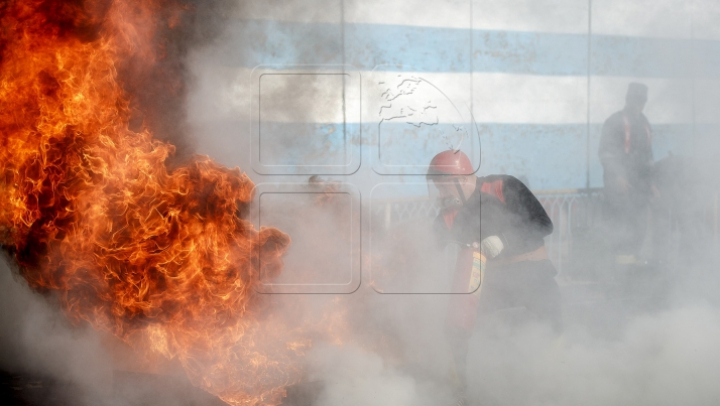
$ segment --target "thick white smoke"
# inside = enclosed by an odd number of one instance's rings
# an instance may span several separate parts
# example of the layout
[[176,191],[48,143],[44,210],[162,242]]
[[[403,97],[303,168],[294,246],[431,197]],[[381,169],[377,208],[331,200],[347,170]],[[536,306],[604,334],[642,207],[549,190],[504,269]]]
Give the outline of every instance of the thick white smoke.
[[[718,248],[711,235],[688,244],[703,255],[692,257],[693,263],[678,262],[669,274],[650,276],[635,289],[594,291],[583,285],[563,282],[565,332],[559,337],[542,325],[527,322],[524,309],[507,309],[479,320],[470,342],[468,361],[468,391],[471,401],[486,405],[720,405],[720,308],[717,257],[706,254]],[[443,283],[438,256],[427,224],[409,224],[392,239],[370,226],[372,185],[385,182],[365,160],[358,174],[331,179],[360,185],[356,216],[348,220],[361,227],[361,241],[328,238],[339,229],[343,238],[353,234],[336,216],[348,214],[317,202],[314,196],[286,201],[287,212],[271,211],[264,221],[276,221],[296,242],[286,262],[286,280],[296,281],[303,275],[332,281],[347,268],[351,254],[362,258],[362,283],[356,291],[341,295],[284,295],[276,300],[294,317],[314,325],[333,309],[345,316],[350,339],[336,340],[319,335],[306,357],[306,375],[298,387],[306,387],[313,406],[432,406],[452,403],[448,374],[451,359],[443,328],[447,295],[380,294],[371,282],[392,281],[408,292]],[[421,26],[467,27],[468,3],[449,1],[434,5],[397,1],[385,7],[383,2],[284,1],[279,3],[250,2],[225,21],[229,25],[215,41],[187,51],[190,82],[186,114],[200,153],[208,154],[229,166],[239,165],[257,182],[307,182],[307,176],[261,176],[251,170],[250,125],[252,61],[287,59],[303,63],[334,64],[340,60],[343,33],[337,28],[344,5],[349,25],[373,20],[380,26],[415,22]],[[90,330],[70,327],[47,299],[31,292],[4,267],[0,271],[0,367],[7,371],[63,377],[82,386],[80,403],[93,404],[95,398],[111,391],[114,364],[99,334]],[[475,94],[476,107],[487,122],[509,122],[522,113],[541,124],[588,119],[596,125],[622,106],[623,91],[632,78],[614,75],[587,79],[577,72],[567,76],[492,73],[474,78],[487,84]],[[641,78],[651,86],[647,112],[651,123],[695,122],[697,134],[687,136],[696,157],[704,159],[697,172],[716,174],[717,133],[701,125],[717,118],[720,96],[718,80],[705,77]],[[702,41],[717,37],[711,16],[718,13],[716,5],[694,1],[693,6],[708,10],[679,18],[661,9],[687,13],[686,1],[626,2],[593,0],[595,32],[616,39],[625,36],[668,36],[687,39],[699,33]],[[474,22],[486,30],[531,31],[572,34],[587,30],[588,3],[562,0],[517,0],[510,2],[473,1]],[[551,155],[559,142],[533,133],[522,139],[532,143],[532,159],[510,159],[522,155],[516,150],[483,150],[483,156],[494,156],[496,168],[522,168],[523,173],[542,180],[543,162],[569,173],[577,169],[562,166],[569,157]],[[308,85],[303,91],[273,92],[275,104],[287,96],[293,109],[303,108],[303,101],[334,93]],[[328,25],[323,35],[298,38],[278,27],[283,23]],[[316,118],[294,110],[276,117],[312,122]],[[127,405],[153,396],[148,393],[138,393]],[[586,156],[584,140],[572,154]],[[285,135],[298,145],[304,142],[293,133]],[[379,279],[381,269],[391,273],[390,279]],[[600,172],[591,173],[592,182],[601,182]],[[304,111],[325,111],[322,103]]]
[[[66,319],[52,299],[31,291],[23,279],[13,274],[3,261],[0,265],[0,337],[0,369],[10,373],[51,379],[43,383],[57,386],[57,393],[44,395],[65,401],[69,396],[79,404],[90,404],[108,395],[112,387],[112,376],[113,360],[103,342],[102,335],[88,326],[74,327]],[[44,389],[52,391],[52,387]],[[21,386],[18,390],[26,389]]]
[[[720,313],[715,297],[717,258],[685,254],[687,234],[673,235],[668,247],[683,258],[662,274],[612,281],[613,270],[597,266],[599,284],[580,283],[561,275],[565,328],[561,336],[528,321],[524,309],[507,309],[479,320],[470,343],[468,370],[470,400],[485,405],[703,405],[718,404]],[[717,8],[701,3],[597,1],[582,3],[560,0],[508,2],[442,2],[432,6],[411,2],[284,2],[276,9],[252,5],[219,42],[191,54],[197,86],[190,95],[192,126],[220,130],[200,148],[228,163],[250,168],[250,143],[242,134],[251,134],[251,66],[228,67],[228,53],[262,63],[263,40],[298,53],[288,59],[310,64],[337,63],[344,40],[348,49],[369,57],[355,60],[396,61],[378,45],[359,50],[353,47],[353,30],[363,24],[464,28],[498,31],[585,35],[588,29],[611,42],[627,37],[641,37],[708,40],[718,36],[707,21]],[[307,356],[307,383],[316,405],[436,405],[452,403],[447,373],[451,362],[443,327],[447,295],[378,294],[382,291],[442,291],[441,253],[434,252],[428,224],[407,224],[386,234],[382,222],[373,224],[372,186],[388,180],[373,173],[367,158],[354,176],[335,176],[333,180],[359,185],[362,202],[362,286],[337,303],[345,309],[354,340],[342,344],[319,341]],[[585,77],[586,65],[579,73],[559,62],[551,67],[566,76],[482,71],[474,73],[474,117],[482,122],[507,124],[526,119],[534,126],[520,137],[524,145],[504,143],[506,135],[491,129],[481,134],[484,164],[529,177],[533,187],[555,176],[567,180],[582,171],[581,183],[562,187],[585,187],[585,167],[569,167],[567,163],[574,156],[586,157],[585,123],[598,128],[608,115],[621,109],[628,81],[645,81],[651,89],[646,112],[652,124],[658,124],[657,142],[664,148],[655,157],[662,160],[668,153],[708,155],[717,148],[700,122],[712,122],[719,103],[716,80],[698,76],[699,67],[674,73],[675,77],[626,77],[613,71],[617,64],[635,64],[631,50],[617,48],[617,61],[594,59],[593,77]],[[312,208],[312,216],[299,217],[290,237],[312,241],[340,226],[329,212],[325,218]],[[330,273],[339,266],[333,250],[347,252],[347,246],[326,241],[320,251],[307,254],[308,261]],[[532,132],[544,124],[582,123],[582,134],[566,140]],[[594,130],[590,129],[590,185],[599,187],[602,182]],[[303,111],[323,110],[323,114],[298,117],[302,103],[293,100],[289,114],[297,121],[328,121],[321,103]],[[292,37],[287,26],[304,27],[316,24],[327,28],[323,37]],[[651,56],[668,64],[653,68],[663,73],[674,69],[673,48],[657,48]],[[696,123],[684,141],[661,130],[671,123]],[[531,52],[514,54],[510,43],[506,63],[522,64],[538,56]],[[591,238],[584,262],[602,261],[602,248]],[[689,243],[696,252],[710,252],[716,248],[706,235]],[[257,182],[304,182],[306,178],[250,175]],[[267,28],[263,37],[238,35],[247,22]],[[304,258],[300,251],[287,261],[288,273]],[[343,11],[348,36],[343,39],[336,26]],[[288,91],[285,96],[314,101],[313,94]],[[306,231],[302,225],[309,219],[324,232]],[[697,172],[717,173],[716,165],[698,166]],[[276,218],[293,223],[294,209]],[[454,71],[458,82],[467,85],[468,77]],[[308,307],[307,318],[314,319],[317,307]],[[481,41],[474,46],[479,49],[493,44]],[[320,94],[330,94],[328,89],[314,89]],[[303,240],[298,247],[314,245]],[[272,116],[282,121],[282,111]],[[334,298],[314,297],[315,302]],[[375,117],[364,111],[363,119]],[[363,70],[364,79],[373,75]]]

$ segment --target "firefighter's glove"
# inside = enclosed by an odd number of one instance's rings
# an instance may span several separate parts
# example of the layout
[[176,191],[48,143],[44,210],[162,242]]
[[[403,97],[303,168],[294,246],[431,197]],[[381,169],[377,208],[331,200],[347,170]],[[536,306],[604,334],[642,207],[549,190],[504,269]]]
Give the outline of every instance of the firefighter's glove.
[[493,258],[499,254],[504,249],[504,245],[501,239],[497,236],[489,236],[481,241],[480,248],[487,259]]

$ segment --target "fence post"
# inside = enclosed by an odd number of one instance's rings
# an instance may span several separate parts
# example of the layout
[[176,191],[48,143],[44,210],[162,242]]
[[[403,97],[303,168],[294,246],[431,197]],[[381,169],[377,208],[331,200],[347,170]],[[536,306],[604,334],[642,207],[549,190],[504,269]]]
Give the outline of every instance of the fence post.
[[559,208],[559,214],[558,218],[559,224],[559,243],[557,247],[558,259],[558,274],[560,277],[564,277],[563,272],[563,252],[568,241],[567,232],[567,214],[568,207],[566,198],[562,197],[560,201]]
[[717,246],[718,242],[718,198],[719,198],[718,194],[718,190],[716,190],[714,195],[713,210],[713,237],[715,246]]

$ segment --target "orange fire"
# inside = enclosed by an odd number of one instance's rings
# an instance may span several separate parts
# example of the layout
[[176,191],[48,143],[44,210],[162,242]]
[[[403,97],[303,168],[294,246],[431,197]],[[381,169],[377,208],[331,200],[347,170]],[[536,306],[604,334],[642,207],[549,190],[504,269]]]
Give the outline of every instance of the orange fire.
[[[262,275],[277,275],[282,267],[281,257],[291,241],[277,229],[255,229],[237,213],[252,199],[253,183],[238,169],[225,168],[201,156],[184,166],[168,169],[167,160],[174,152],[174,145],[156,140],[149,129],[130,130],[130,96],[117,76],[117,63],[131,56],[149,66],[161,59],[152,44],[159,23],[171,28],[188,9],[176,0],[133,0],[87,1],[11,0],[0,6],[0,213],[0,244],[15,257],[28,284],[40,292],[55,292],[66,314],[75,323],[88,322],[98,329],[109,331],[139,350],[157,353],[180,360],[192,382],[233,405],[280,404],[285,386],[295,378],[292,360],[307,345],[304,340],[289,341],[290,334],[268,320],[266,298],[255,291]],[[165,20],[153,17],[163,9]]]

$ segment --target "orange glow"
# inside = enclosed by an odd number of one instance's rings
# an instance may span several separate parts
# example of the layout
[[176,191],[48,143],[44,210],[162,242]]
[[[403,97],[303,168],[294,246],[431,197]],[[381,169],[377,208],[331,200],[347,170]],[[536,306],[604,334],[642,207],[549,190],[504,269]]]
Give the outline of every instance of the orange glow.
[[[173,0],[86,1],[13,0],[0,7],[0,142],[0,244],[15,257],[28,284],[39,292],[54,292],[70,320],[113,333],[140,352],[158,354],[180,361],[192,382],[233,405],[279,405],[286,385],[297,379],[293,361],[310,343],[285,330],[273,316],[266,296],[255,293],[261,274],[277,276],[282,268],[281,257],[290,243],[289,237],[275,229],[256,230],[238,215],[239,207],[251,202],[253,183],[238,169],[224,168],[206,157],[197,157],[184,166],[168,169],[166,160],[174,153],[173,145],[156,140],[147,127],[134,132],[129,127],[131,96],[124,90],[117,73],[117,63],[130,57],[150,67],[162,58],[152,45],[159,26],[174,28],[189,8]],[[170,9],[164,20],[155,18],[157,12]]]

